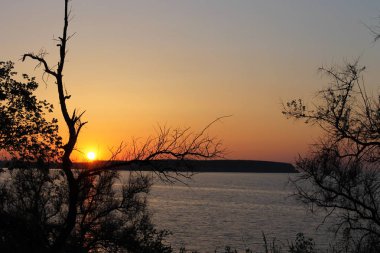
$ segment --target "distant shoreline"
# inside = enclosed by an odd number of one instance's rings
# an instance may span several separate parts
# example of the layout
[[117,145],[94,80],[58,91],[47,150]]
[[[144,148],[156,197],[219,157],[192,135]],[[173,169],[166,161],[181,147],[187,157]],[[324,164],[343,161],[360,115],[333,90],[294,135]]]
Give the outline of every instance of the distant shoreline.
[[[111,168],[113,163],[115,166],[114,170],[123,171],[134,171],[132,170],[150,171],[154,168],[159,168],[165,171],[174,171],[173,167],[179,170],[177,171],[187,172],[185,171],[199,173],[205,172],[210,173],[222,172],[229,173],[299,173],[291,163],[265,161],[249,160],[186,160],[182,161],[174,160],[154,160],[149,162],[149,166],[145,166],[145,161],[138,162],[132,165],[121,165],[124,161],[107,161],[85,162],[80,162],[74,163],[74,167],[82,167],[91,169],[91,167],[100,167],[106,164]],[[0,161],[0,168],[4,168],[9,167],[9,161]],[[52,164],[48,167],[52,168],[57,167],[57,164]],[[143,165],[141,167],[139,163]]]
[[249,160],[218,160],[214,161],[199,161],[201,165],[199,170],[203,172],[240,172],[261,173],[298,173],[298,172],[293,165],[289,163],[277,162],[263,161]]
[[74,163],[78,166],[85,166],[96,167],[104,163],[109,163],[117,165],[115,169],[121,171],[132,171],[136,170],[147,171],[152,171],[152,168],[157,168],[157,170],[170,171],[175,171],[174,168],[178,171],[185,172],[190,172],[201,173],[205,172],[210,173],[222,172],[229,173],[299,173],[291,163],[265,161],[249,160],[154,160],[148,162],[148,165],[142,161],[132,165],[119,166],[124,161],[118,161],[108,162],[100,161],[92,163]]
[[[194,160],[190,161],[186,161],[189,168],[194,172],[205,172],[212,173],[216,172],[241,173],[299,173],[292,164],[288,163],[278,162],[265,161],[249,160]],[[178,161],[166,161],[162,163],[174,163]],[[176,165],[171,164],[172,166]],[[155,161],[158,162],[162,161]]]

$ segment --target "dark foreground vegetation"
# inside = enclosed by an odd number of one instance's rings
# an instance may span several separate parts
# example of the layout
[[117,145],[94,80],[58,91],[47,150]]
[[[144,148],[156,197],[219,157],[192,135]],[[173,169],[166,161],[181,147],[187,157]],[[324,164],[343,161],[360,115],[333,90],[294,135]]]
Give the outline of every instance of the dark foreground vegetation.
[[[5,157],[12,160],[13,170],[0,172],[0,252],[132,252],[136,253],[161,252],[173,252],[172,248],[165,241],[168,231],[157,229],[151,220],[151,214],[147,207],[147,195],[150,191],[152,175],[170,182],[192,175],[185,169],[188,160],[220,158],[223,154],[219,140],[207,136],[207,131],[212,123],[199,132],[191,132],[190,128],[180,129],[160,128],[157,135],[141,143],[120,146],[113,150],[110,162],[98,164],[90,169],[75,166],[71,160],[79,135],[87,122],[83,120],[84,112],[67,109],[70,98],[63,80],[67,53],[67,43],[72,37],[68,31],[70,15],[69,0],[64,0],[64,19],[62,35],[56,40],[60,58],[52,66],[45,60],[46,52],[24,54],[22,59],[35,61],[37,66],[42,68],[43,76],[54,80],[59,100],[59,108],[68,136],[64,141],[59,134],[57,119],[51,117],[54,107],[45,100],[38,100],[34,94],[38,86],[34,78],[25,75],[18,77],[12,62],[0,62],[0,150]],[[375,253],[380,251],[380,95],[369,96],[363,83],[362,74],[365,68],[354,62],[341,67],[321,68],[322,72],[330,78],[327,87],[319,91],[311,109],[301,100],[294,100],[284,105],[284,115],[319,126],[325,133],[306,157],[300,157],[297,161],[297,170],[301,172],[294,184],[297,198],[313,212],[317,209],[326,213],[326,219],[333,219],[337,242],[329,252],[360,252]],[[287,252],[293,253],[316,252],[313,242],[300,234],[294,242],[290,242],[285,246],[270,242],[263,236],[263,253]],[[128,179],[122,182],[116,169],[126,166],[135,166]],[[177,160],[174,164],[165,165],[154,162],[158,160]],[[115,163],[121,153],[125,160]],[[225,253],[235,252],[232,248],[226,247]],[[138,173],[143,170],[150,170],[152,174]],[[57,170],[49,170],[53,163]]]

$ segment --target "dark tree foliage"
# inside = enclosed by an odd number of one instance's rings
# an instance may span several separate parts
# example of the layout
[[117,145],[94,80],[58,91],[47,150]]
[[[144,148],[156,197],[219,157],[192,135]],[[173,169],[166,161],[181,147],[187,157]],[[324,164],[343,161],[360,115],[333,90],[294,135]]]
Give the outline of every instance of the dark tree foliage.
[[284,113],[287,117],[303,120],[307,123],[314,124],[321,128],[324,134],[318,142],[314,144],[308,156],[298,158],[297,166],[301,173],[298,179],[294,181],[296,188],[296,196],[312,210],[319,209],[326,211],[326,217],[335,222],[335,231],[346,239],[351,249],[356,252],[379,252],[380,248],[380,128],[380,95],[374,96],[369,96],[363,83],[362,74],[365,69],[354,62],[343,67],[321,68],[322,73],[328,76],[330,81],[327,87],[318,92],[312,107],[306,106],[302,100],[294,100],[287,103],[284,108]]
[[119,178],[119,174],[114,171],[103,171],[97,176],[89,176],[87,171],[81,171],[80,191],[77,222],[69,242],[68,252],[171,252],[171,247],[164,244],[164,239],[169,233],[164,230],[157,230],[151,221],[151,215],[147,208],[147,201],[146,197],[150,190],[151,184],[151,178],[145,174],[135,172],[131,172],[128,178]]
[[292,242],[289,244],[289,248],[288,252],[291,253],[316,253],[316,250],[314,249],[315,245],[314,241],[310,238],[305,238],[305,237],[302,233],[298,233],[294,242]]
[[[157,230],[151,220],[151,215],[147,208],[147,202],[146,198],[151,185],[149,176],[138,173],[131,173],[129,177],[123,180],[119,178],[118,173],[113,171],[103,171],[101,175],[89,177],[83,176],[80,182],[80,194],[77,209],[77,219],[76,224],[69,237],[62,252],[172,252],[171,247],[166,245],[164,240],[169,233],[164,230]],[[8,179],[0,184],[0,252],[49,252],[53,243],[59,234],[60,229],[64,225],[67,212],[68,194],[64,174],[57,170],[52,171],[48,174],[41,169],[16,169],[3,173],[2,177]],[[77,171],[78,174],[88,173],[83,171]]]
[[58,173],[52,173],[48,174],[40,169],[32,169],[15,169],[1,174],[2,180],[0,186],[0,252],[48,252],[52,240],[54,240],[59,228],[64,222],[64,204],[67,199],[67,192],[63,184],[63,177]]
[[31,78],[24,73],[22,82],[15,80],[17,73],[13,71],[14,66],[12,62],[0,62],[0,150],[6,150],[12,158],[28,162],[34,162],[38,161],[43,162],[56,161],[60,154],[60,149],[62,145],[61,137],[58,134],[58,127],[56,119],[47,120],[47,115],[53,111],[53,105],[49,104],[46,100],[38,100],[33,92],[38,88],[38,84],[35,82],[35,78]]

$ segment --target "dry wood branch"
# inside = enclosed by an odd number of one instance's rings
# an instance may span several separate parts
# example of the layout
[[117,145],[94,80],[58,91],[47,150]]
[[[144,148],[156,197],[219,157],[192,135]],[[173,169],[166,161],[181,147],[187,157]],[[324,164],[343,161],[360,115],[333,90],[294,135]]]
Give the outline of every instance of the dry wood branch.
[[[191,176],[191,169],[186,161],[202,159],[211,159],[222,158],[225,152],[223,148],[220,140],[214,137],[210,137],[207,132],[211,126],[225,117],[221,117],[210,123],[198,133],[192,132],[190,128],[174,129],[163,127],[158,128],[156,137],[150,137],[142,142],[133,139],[131,147],[122,143],[122,144],[112,151],[112,156],[109,162],[100,165],[89,172],[89,175],[94,175],[102,171],[123,168],[130,168],[134,170],[148,169],[153,171],[160,177],[169,181]],[[179,161],[177,162],[161,163],[157,161]],[[170,174],[170,172],[175,172],[175,174]],[[122,160],[118,160],[122,156]]]
[[29,54],[24,54],[22,58],[22,61],[26,61],[24,60],[29,57],[30,58],[37,61],[38,63],[37,67],[43,65],[44,69],[45,72],[55,77],[57,77],[57,73],[52,70],[48,65],[48,64],[44,58],[44,55],[36,55],[32,53],[27,53]]

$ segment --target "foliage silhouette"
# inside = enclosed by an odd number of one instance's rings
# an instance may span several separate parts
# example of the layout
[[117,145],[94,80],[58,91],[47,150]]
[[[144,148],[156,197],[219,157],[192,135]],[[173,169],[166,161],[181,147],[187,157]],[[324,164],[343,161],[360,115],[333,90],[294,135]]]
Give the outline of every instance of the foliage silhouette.
[[[146,199],[150,186],[150,180],[148,176],[140,174],[131,174],[127,181],[118,190],[114,185],[118,180],[116,171],[103,171],[99,177],[84,177],[79,186],[78,209],[76,226],[68,238],[63,252],[171,252],[170,246],[165,246],[163,239],[169,232],[162,230],[157,230],[151,221]],[[48,174],[44,170],[28,168],[29,169],[15,169],[9,172],[8,176],[9,180],[1,184],[0,247],[0,252],[48,252],[51,245],[50,240],[54,240],[65,222],[68,196],[64,174],[57,170],[53,171]]]
[[0,135],[0,148],[8,151],[10,156],[26,162],[34,162],[39,161],[43,162],[56,161],[60,154],[60,149],[62,145],[61,137],[58,134],[58,128],[57,121],[54,117],[50,122],[45,117],[52,112],[53,106],[45,100],[38,100],[33,93],[38,87],[35,78],[31,78],[24,73],[23,78],[24,82],[16,81],[17,73],[13,71],[15,65],[11,62],[0,62]]
[[317,252],[314,250],[315,244],[311,238],[305,238],[305,237],[302,233],[298,233],[296,236],[296,237],[295,241],[289,244],[289,253],[312,253]]
[[327,88],[320,90],[312,108],[308,108],[302,100],[294,100],[287,103],[284,107],[283,113],[290,118],[298,119],[317,126],[321,128],[324,134],[318,142],[314,144],[309,155],[305,157],[300,157],[297,161],[297,168],[302,172],[299,178],[294,181],[296,188],[296,197],[313,211],[317,209],[326,211],[326,219],[330,218],[335,222],[334,231],[343,237],[347,243],[346,247],[356,252],[362,252],[364,247],[366,252],[379,252],[380,248],[380,173],[379,169],[380,139],[380,96],[372,97],[368,95],[362,78],[364,67],[360,67],[357,61],[343,67],[321,68],[321,72],[329,77],[330,81]]

